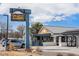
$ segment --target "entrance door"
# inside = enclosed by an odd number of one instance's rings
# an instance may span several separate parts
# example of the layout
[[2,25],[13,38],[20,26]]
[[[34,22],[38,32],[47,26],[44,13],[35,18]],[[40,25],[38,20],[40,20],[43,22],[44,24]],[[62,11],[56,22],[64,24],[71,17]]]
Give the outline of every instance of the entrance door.
[[76,37],[74,35],[72,38],[72,36],[68,38],[67,41],[67,46],[72,47],[76,47]]

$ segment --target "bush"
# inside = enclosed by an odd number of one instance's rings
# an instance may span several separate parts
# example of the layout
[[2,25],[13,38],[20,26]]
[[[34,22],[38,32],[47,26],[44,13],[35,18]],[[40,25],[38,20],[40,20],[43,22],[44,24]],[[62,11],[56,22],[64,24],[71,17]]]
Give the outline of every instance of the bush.
[[11,42],[8,46],[8,50],[16,50],[16,48]]

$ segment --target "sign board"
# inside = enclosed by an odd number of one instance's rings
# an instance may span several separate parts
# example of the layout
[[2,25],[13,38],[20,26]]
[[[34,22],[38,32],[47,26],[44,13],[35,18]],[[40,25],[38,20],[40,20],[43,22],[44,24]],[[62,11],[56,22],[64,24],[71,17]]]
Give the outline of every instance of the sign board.
[[[31,10],[29,9],[22,9],[14,8],[10,8],[11,17],[11,21],[26,21],[25,17],[26,19],[26,13],[27,15],[31,14]],[[18,12],[20,13],[17,13]]]
[[25,21],[25,16],[22,14],[11,14],[11,20],[14,21]]

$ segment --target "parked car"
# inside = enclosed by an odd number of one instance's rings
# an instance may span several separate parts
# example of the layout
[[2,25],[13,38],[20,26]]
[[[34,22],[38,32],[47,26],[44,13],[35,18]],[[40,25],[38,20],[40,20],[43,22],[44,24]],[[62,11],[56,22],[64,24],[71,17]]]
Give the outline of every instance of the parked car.
[[[6,44],[8,45],[8,41],[8,40],[4,38],[3,38],[0,43],[0,45],[1,43],[4,48]],[[7,43],[6,43],[6,42],[7,42]]]
[[[10,44],[10,43],[14,45],[15,47],[24,48],[25,45],[23,41],[22,40],[14,39],[9,39],[7,43]],[[2,46],[4,47],[6,45],[3,44],[5,40],[2,41]]]

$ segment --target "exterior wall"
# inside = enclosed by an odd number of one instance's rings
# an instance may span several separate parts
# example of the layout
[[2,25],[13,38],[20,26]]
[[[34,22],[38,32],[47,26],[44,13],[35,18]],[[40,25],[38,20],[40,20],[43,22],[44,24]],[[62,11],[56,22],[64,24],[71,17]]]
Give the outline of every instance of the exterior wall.
[[61,41],[61,37],[58,39],[60,42],[57,42],[60,44],[58,45],[57,44],[56,40],[58,35],[56,36],[54,36],[53,42],[43,42],[43,46],[55,46],[59,46],[66,47],[67,46],[67,42],[61,42]]
[[44,28],[37,34],[43,34],[48,33],[48,30]]
[[54,42],[43,42],[43,46],[56,46]]
[[66,42],[62,42],[61,45],[63,47],[67,47],[67,43]]
[[[47,46],[57,46],[57,41],[56,43],[57,36],[58,36],[60,35],[55,36],[54,34],[54,37],[53,42],[48,42],[44,43],[43,42],[44,46],[46,45]],[[58,43],[60,44],[58,46],[66,47],[67,46],[67,42],[61,42],[61,36],[58,40],[60,41]]]
[[[59,39],[59,46],[65,46],[63,47],[67,46],[67,43],[66,42],[62,42],[62,36],[60,36]],[[65,41],[65,38],[64,39]]]
[[76,43],[78,44],[75,46],[79,47],[79,36],[76,36],[77,40]]
[[[46,28],[42,28],[39,32],[38,34],[42,34],[51,33],[51,36],[54,37],[54,41],[52,42],[43,42],[43,46],[58,46],[56,45],[57,41],[56,43],[56,37],[59,36],[63,36],[61,34],[57,34],[57,33],[61,33],[67,31],[68,30],[72,30],[77,28],[70,28],[58,27],[48,27]],[[61,42],[61,38],[59,39],[60,43],[59,41],[59,46],[65,46],[63,47],[67,46],[67,42]],[[75,36],[77,37],[77,45],[79,48],[79,36]],[[51,31],[51,32],[50,33],[50,31]],[[54,35],[54,33],[55,33],[55,34]]]
[[[57,46],[55,42],[43,42],[43,46]],[[67,45],[67,43],[65,42],[61,42],[61,47],[66,47]]]

